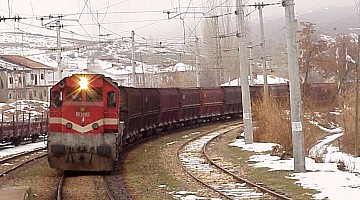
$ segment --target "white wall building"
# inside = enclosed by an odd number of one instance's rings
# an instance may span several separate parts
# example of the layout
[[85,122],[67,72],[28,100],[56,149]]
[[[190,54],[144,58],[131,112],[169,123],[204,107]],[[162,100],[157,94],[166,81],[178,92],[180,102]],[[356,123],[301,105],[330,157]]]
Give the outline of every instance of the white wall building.
[[43,64],[26,58],[18,55],[0,55],[0,102],[6,103],[11,102],[22,99],[48,101],[49,97],[48,91],[50,86],[48,79],[48,74],[53,72],[53,68],[50,67]]

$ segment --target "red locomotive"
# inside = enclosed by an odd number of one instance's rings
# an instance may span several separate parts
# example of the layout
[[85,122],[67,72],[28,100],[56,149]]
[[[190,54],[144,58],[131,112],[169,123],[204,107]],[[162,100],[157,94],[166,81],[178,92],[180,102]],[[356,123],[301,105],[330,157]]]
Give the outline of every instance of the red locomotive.
[[48,137],[48,159],[51,167],[63,170],[104,171],[114,170],[119,160],[119,153],[126,145],[144,137],[155,134],[159,129],[166,130],[176,126],[184,126],[206,120],[211,120],[226,116],[233,117],[240,116],[242,108],[240,94],[240,88],[231,87],[217,88],[143,88],[119,87],[109,78],[96,74],[82,74],[65,78],[51,88],[50,113],[49,125],[50,129]]

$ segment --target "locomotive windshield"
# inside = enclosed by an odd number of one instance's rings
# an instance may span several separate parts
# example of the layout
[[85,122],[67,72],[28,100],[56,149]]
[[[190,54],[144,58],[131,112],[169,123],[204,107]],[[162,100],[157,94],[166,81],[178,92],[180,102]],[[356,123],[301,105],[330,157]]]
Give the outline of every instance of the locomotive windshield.
[[75,89],[70,88],[67,90],[66,97],[67,101],[81,101],[82,99],[82,95],[81,91],[79,91]]
[[97,102],[102,101],[102,92],[101,88],[94,88],[90,90],[87,90],[86,93],[86,100],[89,101]]
[[85,98],[87,98],[83,100],[87,101],[92,102],[97,102],[102,101],[102,89],[100,88],[94,88],[86,90],[78,90],[74,88],[70,88],[72,89],[67,90],[67,101],[82,101],[83,97],[83,95],[81,94],[85,93]]

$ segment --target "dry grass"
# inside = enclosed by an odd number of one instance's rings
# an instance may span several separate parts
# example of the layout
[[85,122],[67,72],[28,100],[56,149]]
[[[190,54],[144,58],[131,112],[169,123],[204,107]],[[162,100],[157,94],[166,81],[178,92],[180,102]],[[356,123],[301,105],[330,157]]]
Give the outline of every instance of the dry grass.
[[[342,111],[342,116],[337,122],[340,126],[344,128],[344,134],[341,139],[340,143],[340,147],[342,151],[347,152],[345,153],[355,154],[355,144],[356,124],[355,126],[356,118],[356,97],[355,88],[348,88],[345,93],[344,93],[340,99],[340,107]],[[360,152],[360,150],[358,147],[358,152]]]
[[[269,96],[269,98],[255,102],[253,107],[256,121],[259,128],[255,131],[254,136],[254,140],[260,142],[272,142],[281,145],[280,152],[292,155],[293,150],[292,139],[291,121],[290,112],[290,108],[289,101],[281,102],[276,101],[273,97]],[[309,123],[308,119],[313,117],[309,114],[305,114],[303,121],[303,127],[305,154],[308,155],[310,148],[314,146],[322,134],[320,130],[315,126]],[[311,113],[312,109],[316,107],[312,100],[309,98],[303,97],[304,106],[303,107],[304,113]]]
[[273,142],[281,145],[283,151],[290,153],[292,152],[291,127],[289,113],[285,110],[289,110],[289,106],[284,104],[277,103],[272,97],[266,99],[255,102],[253,107],[254,109],[254,114],[258,129],[254,133],[254,141],[263,142]]

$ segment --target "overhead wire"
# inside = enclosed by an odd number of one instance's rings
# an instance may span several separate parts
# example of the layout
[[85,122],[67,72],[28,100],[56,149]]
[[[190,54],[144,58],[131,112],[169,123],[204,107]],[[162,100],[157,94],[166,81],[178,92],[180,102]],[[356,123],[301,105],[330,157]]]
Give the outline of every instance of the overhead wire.
[[[30,24],[32,24],[34,20],[35,16],[34,18],[34,10],[32,2],[32,0],[29,0],[30,2],[32,13],[32,20]],[[26,28],[25,27],[25,32],[27,30],[29,26]]]
[[81,17],[86,7],[88,0],[86,0],[86,1],[82,10],[79,16],[78,20],[80,20]]
[[94,41],[93,37],[90,35],[80,22],[78,20],[78,22],[81,27],[90,38],[93,42]]
[[192,31],[189,36],[184,42],[185,44],[187,41],[192,35],[196,29],[199,25],[201,21],[204,17],[205,15],[211,12],[220,6],[221,6],[230,1],[231,0],[228,0],[224,2],[219,5],[214,7],[208,11],[204,13],[202,17],[198,20],[198,22]]
[[107,6],[106,11],[102,20],[101,22],[102,24],[106,16],[109,9],[109,6],[110,0],[107,1]]
[[125,3],[131,0],[125,0],[111,5],[109,5],[107,6],[99,9],[97,10],[102,10],[107,9],[111,7],[113,7],[120,4]]
[[[149,19],[147,20],[139,20],[123,21],[118,21],[108,22],[100,23],[103,25],[120,24],[133,23],[151,22],[155,22],[159,20],[160,19]],[[81,24],[84,26],[94,26],[94,24]],[[165,18],[164,20],[166,20]],[[70,26],[72,26],[71,24]]]

